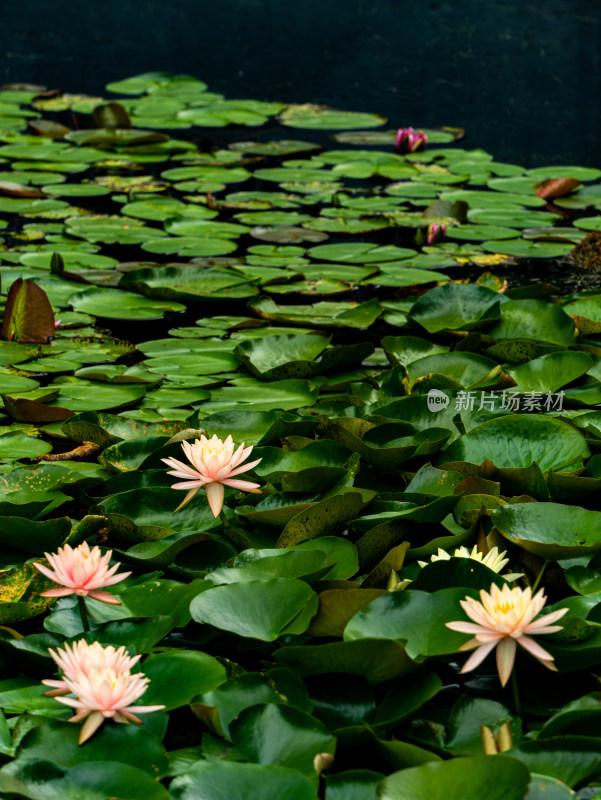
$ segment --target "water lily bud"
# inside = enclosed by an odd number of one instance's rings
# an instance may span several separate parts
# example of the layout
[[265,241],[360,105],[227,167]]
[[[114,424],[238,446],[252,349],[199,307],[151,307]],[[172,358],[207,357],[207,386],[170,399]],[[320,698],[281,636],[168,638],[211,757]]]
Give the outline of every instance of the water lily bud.
[[494,733],[490,727],[486,725],[481,725],[480,727],[483,751],[487,755],[497,754],[499,752],[496,739]]
[[387,591],[392,592],[390,591],[395,591],[401,582],[401,581],[397,573],[393,570],[391,570],[388,581],[387,586]]
[[499,728],[497,735],[498,751],[502,753],[512,749],[514,745],[510,722],[504,722]]
[[318,775],[328,771],[333,765],[335,760],[333,755],[329,753],[320,753],[315,756],[313,763],[315,771]]
[[427,245],[430,246],[439,243],[443,241],[445,237],[447,229],[447,225],[433,223],[428,226],[427,231],[427,237],[426,235]]
[[407,128],[402,128],[397,131],[396,138],[396,149],[398,153],[403,154],[416,152],[424,150],[427,142],[427,135],[422,132],[417,132],[411,127]]

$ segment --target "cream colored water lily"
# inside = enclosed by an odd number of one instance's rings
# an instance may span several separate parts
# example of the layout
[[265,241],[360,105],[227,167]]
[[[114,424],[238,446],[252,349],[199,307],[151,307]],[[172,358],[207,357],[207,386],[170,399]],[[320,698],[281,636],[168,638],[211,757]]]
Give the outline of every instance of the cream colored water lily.
[[115,574],[121,563],[108,567],[112,554],[112,549],[103,554],[97,545],[90,549],[87,541],[74,548],[67,543],[54,554],[44,553],[52,569],[34,561],[34,566],[43,574],[62,587],[41,592],[42,597],[61,597],[74,594],[80,597],[89,596],[94,599],[111,604],[121,604],[121,601],[101,589],[119,582],[130,576],[131,572]]
[[[443,560],[449,560],[453,557],[458,557],[471,559],[479,562],[498,573],[510,562],[506,555],[506,551],[499,552],[498,546],[493,547],[484,555],[475,544],[471,551],[464,546],[455,549],[452,555],[442,548],[438,548],[437,554],[433,554],[430,559],[431,563]],[[514,580],[522,576],[523,573],[509,573],[503,576],[508,581]],[[422,568],[426,566],[428,562],[422,561],[417,562]]]
[[135,714],[146,713],[164,709],[164,705],[144,706],[133,705],[144,693],[150,681],[141,673],[132,674],[128,671],[119,673],[111,668],[91,668],[87,674],[80,671],[72,678],[65,677],[65,682],[69,690],[75,697],[57,696],[56,700],[75,709],[76,713],[68,721],[75,722],[85,721],[80,732],[79,745],[89,739],[105,720],[111,718],[120,723],[142,722]]
[[553,624],[567,613],[568,609],[563,608],[536,619],[546,602],[543,588],[533,596],[530,587],[523,589],[517,587],[511,588],[505,583],[502,589],[494,583],[489,593],[483,590],[479,593],[481,602],[469,597],[459,603],[472,622],[458,621],[446,623],[447,628],[466,634],[474,634],[474,638],[463,644],[458,650],[463,651],[476,649],[461,669],[462,674],[477,667],[495,647],[498,673],[502,686],[506,685],[514,665],[517,643],[549,669],[556,671],[552,656],[539,645],[529,634],[551,634],[563,628]]
[[[464,546],[455,549],[452,555],[443,549],[438,547],[437,554],[433,554],[430,559],[431,563],[442,560],[449,560],[453,557],[458,557],[467,558],[478,561],[498,573],[510,561],[506,557],[506,551],[499,553],[498,547],[494,547],[485,555],[477,549],[477,544],[470,550]],[[425,567],[428,562],[422,561],[417,561],[421,567]]]
[[224,500],[224,485],[252,493],[260,493],[259,484],[237,479],[236,476],[254,468],[262,459],[245,464],[241,463],[249,457],[253,447],[245,447],[243,442],[236,450],[231,435],[224,442],[215,435],[209,440],[202,434],[200,439],[196,439],[193,444],[187,441],[182,441],[182,449],[191,466],[172,458],[161,459],[172,469],[167,473],[186,480],[181,483],[173,484],[171,488],[189,491],[176,511],[184,507],[204,487],[208,502],[214,517],[218,517],[222,509]]
[[62,680],[46,679],[41,682],[45,685],[50,686],[54,689],[44,694],[52,696],[67,694],[71,691],[66,680],[74,680],[80,673],[87,677],[91,669],[113,669],[117,674],[131,670],[140,659],[140,655],[130,657],[124,645],[116,649],[111,645],[104,647],[97,641],[90,644],[82,639],[70,645],[65,644],[63,649],[59,648],[55,650],[49,649],[49,653],[62,672],[64,677]]

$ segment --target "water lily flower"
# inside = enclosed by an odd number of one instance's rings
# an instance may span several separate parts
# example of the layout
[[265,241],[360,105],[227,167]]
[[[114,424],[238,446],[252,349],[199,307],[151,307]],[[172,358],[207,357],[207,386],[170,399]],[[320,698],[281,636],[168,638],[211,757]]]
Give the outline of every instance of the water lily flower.
[[417,132],[411,127],[398,129],[396,136],[396,150],[401,154],[411,153],[424,150],[427,142],[427,135],[422,132]]
[[43,574],[62,587],[48,590],[40,594],[45,597],[61,597],[74,594],[80,597],[89,596],[94,599],[111,604],[121,604],[120,600],[101,589],[119,582],[130,576],[131,572],[115,574],[121,563],[108,567],[113,551],[108,549],[103,555],[98,545],[90,549],[87,541],[74,548],[67,543],[54,554],[45,553],[45,557],[51,565],[52,569],[34,561],[34,566]]
[[[437,554],[433,554],[430,559],[430,563],[443,560],[449,560],[453,557],[468,558],[479,562],[491,569],[499,574],[509,561],[506,557],[506,551],[499,552],[498,547],[493,547],[485,556],[475,544],[471,551],[464,546],[455,549],[452,555],[443,549],[439,547]],[[503,576],[507,581],[515,580],[523,575],[523,573],[508,573]],[[417,562],[422,568],[426,566],[428,562],[422,561]]]
[[432,223],[427,227],[426,241],[428,246],[431,246],[443,241],[446,235],[447,227],[445,224],[440,224]]
[[514,665],[517,643],[550,670],[556,671],[551,654],[544,650],[529,634],[551,634],[563,628],[552,624],[565,615],[569,609],[563,608],[536,619],[546,602],[543,588],[533,596],[530,587],[523,589],[517,587],[511,588],[506,584],[501,589],[494,583],[489,593],[483,590],[479,593],[481,602],[469,597],[459,603],[472,622],[458,621],[446,623],[447,628],[463,633],[474,634],[474,638],[461,645],[459,651],[475,650],[460,671],[464,673],[477,667],[495,647],[498,672],[502,687],[506,685]]
[[69,690],[75,697],[57,696],[56,700],[73,708],[76,712],[68,721],[75,722],[85,721],[80,732],[79,745],[88,740],[106,719],[114,719],[117,723],[142,722],[135,714],[146,713],[164,709],[164,705],[142,706],[133,705],[144,693],[151,680],[142,673],[118,672],[113,668],[105,667],[100,669],[92,667],[87,674],[80,670],[73,678],[64,677]]
[[66,644],[63,649],[57,647],[56,651],[49,649],[49,653],[62,672],[64,677],[62,680],[46,679],[41,682],[45,685],[53,687],[52,691],[45,693],[48,697],[67,694],[71,691],[66,679],[73,680],[81,673],[85,676],[89,674],[91,669],[112,669],[118,674],[131,670],[140,659],[142,655],[130,656],[125,646],[121,646],[117,649],[111,645],[104,647],[96,641],[89,645],[83,638],[77,642],[70,645]]
[[[433,554],[430,559],[431,563],[443,560],[449,560],[453,557],[469,558],[477,561],[483,564],[498,573],[510,561],[506,557],[506,551],[499,553],[498,547],[494,547],[485,555],[477,549],[475,544],[471,551],[464,546],[455,549],[452,555],[443,549],[439,547],[437,554]],[[418,564],[422,567],[426,566],[427,562],[418,560]]]
[[209,440],[202,434],[193,444],[183,440],[182,445],[184,453],[192,467],[174,458],[161,459],[172,469],[168,474],[185,479],[182,483],[173,484],[171,488],[188,490],[188,493],[176,511],[185,506],[203,487],[206,491],[207,499],[214,517],[218,517],[223,508],[224,496],[224,485],[253,493],[260,493],[259,484],[239,479],[235,477],[255,467],[263,459],[259,459],[246,464],[242,464],[249,456],[252,451],[252,446],[245,448],[243,443],[234,451],[234,445],[231,435],[224,442],[215,435]]

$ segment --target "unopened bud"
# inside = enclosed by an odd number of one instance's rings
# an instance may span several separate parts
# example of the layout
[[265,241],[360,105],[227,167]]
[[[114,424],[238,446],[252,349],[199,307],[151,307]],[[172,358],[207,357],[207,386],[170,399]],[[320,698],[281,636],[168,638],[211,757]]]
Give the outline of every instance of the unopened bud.
[[497,733],[498,752],[505,752],[512,749],[514,745],[510,722],[505,722],[500,727]]
[[411,127],[407,128],[402,128],[397,131],[396,138],[396,149],[401,154],[411,153],[424,150],[427,142],[427,135],[422,132],[417,132]]
[[496,754],[499,752],[496,739],[494,733],[490,727],[483,724],[480,728],[482,741],[483,752],[488,755]]
[[335,760],[333,755],[329,753],[320,753],[315,756],[313,763],[315,771],[318,775],[328,771],[333,765]]

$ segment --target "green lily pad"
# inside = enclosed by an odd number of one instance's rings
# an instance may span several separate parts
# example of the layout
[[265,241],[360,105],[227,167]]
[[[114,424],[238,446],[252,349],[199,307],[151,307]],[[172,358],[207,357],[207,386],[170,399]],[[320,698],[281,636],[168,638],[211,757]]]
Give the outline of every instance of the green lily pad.
[[161,254],[177,254],[190,257],[223,255],[237,250],[237,244],[228,239],[220,238],[185,236],[151,238],[141,244],[141,249],[147,252]]
[[303,633],[308,626],[311,618],[317,611],[318,603],[317,597],[307,584],[297,579],[280,578],[272,580],[237,583],[218,586],[196,597],[191,604],[191,613],[194,620],[210,624],[219,629],[230,631],[244,637],[248,637],[268,641],[274,641],[284,633]]
[[584,352],[561,351],[536,358],[512,369],[508,367],[507,371],[517,383],[516,391],[527,392],[535,391],[540,392],[555,392],[562,387],[585,374],[593,366],[594,362],[591,356]]
[[512,239],[501,241],[484,241],[481,246],[485,251],[495,253],[502,252],[509,255],[513,255],[528,258],[555,258],[568,255],[574,247],[571,243],[567,244],[548,242],[534,242],[522,239]]
[[290,127],[323,130],[348,130],[378,127],[386,123],[386,119],[374,114],[339,111],[323,106],[307,104],[303,105],[290,105],[286,107],[279,117],[281,124]]
[[0,461],[28,458],[33,458],[51,452],[53,446],[41,439],[37,439],[16,430],[0,434]]
[[297,800],[316,800],[315,790],[311,783],[295,769],[271,764],[248,764],[224,760],[222,761],[202,761],[185,774],[175,778],[170,787],[170,793],[174,800],[198,800],[202,795],[220,800],[280,800],[287,795]]
[[417,322],[429,333],[436,333],[445,329],[456,330],[476,330],[499,318],[502,305],[507,302],[508,298],[488,288],[471,284],[465,285],[449,283],[431,290],[421,297],[410,309],[411,318]]
[[494,511],[492,518],[499,531],[508,539],[528,551],[547,559],[553,560],[573,557],[596,552],[601,546],[595,531],[601,519],[600,513],[579,507],[547,502],[508,505]]
[[380,304],[376,301],[372,300],[360,304],[349,302],[320,302],[306,306],[294,305],[278,306],[274,301],[260,297],[257,301],[249,301],[249,306],[262,317],[273,321],[327,328],[349,327],[354,328],[367,328],[377,319],[381,312]]
[[490,460],[499,468],[525,468],[536,462],[543,472],[553,469],[559,471],[579,462],[590,454],[589,448],[582,434],[561,420],[549,417],[524,414],[512,414],[485,422],[472,429],[448,447],[439,460],[443,463],[463,461],[479,464],[486,460]]
[[225,668],[213,657],[202,652],[189,650],[177,650],[148,656],[144,662],[144,672],[150,679],[150,684],[145,693],[145,704],[164,704],[168,710],[187,705],[198,695],[215,689],[226,680]]
[[282,336],[270,336],[262,339],[243,342],[236,347],[235,354],[254,376],[266,379],[300,378],[312,376],[316,371],[314,362],[323,352],[329,344],[329,339],[321,336],[301,335],[286,335]]
[[456,759],[444,762],[432,762],[396,772],[384,779],[378,789],[380,800],[403,800],[410,797],[414,800],[460,800],[468,796],[475,797],[485,794],[491,800],[520,800],[525,797],[530,780],[530,774],[526,766],[515,758],[504,756],[473,756],[466,759]]
[[377,246],[371,243],[355,242],[351,242],[344,244],[320,245],[309,249],[308,253],[311,258],[318,260],[364,264],[391,261],[416,256],[417,252],[408,248],[401,248],[394,246]]
[[324,725],[313,717],[299,709],[282,704],[268,703],[244,709],[230,725],[230,735],[235,746],[249,761],[264,764],[277,764],[295,769],[309,779],[315,779],[314,759],[321,754],[335,752],[337,742]]
[[[229,299],[250,297],[258,293],[257,289],[248,283],[246,277],[235,272],[228,272],[215,269],[203,270],[186,267],[159,267],[151,269],[139,269],[124,274],[120,282],[120,286],[138,291],[151,298],[165,298],[171,300],[194,301],[204,297],[214,299]],[[202,240],[197,241],[215,242],[224,240]]]
[[531,339],[565,346],[569,346],[574,342],[575,334],[575,328],[573,320],[558,306],[538,300],[526,299],[522,300],[510,300],[500,307],[500,322],[488,331],[489,335],[497,339]]
[[170,312],[177,312],[185,310],[185,306],[180,303],[165,299],[150,299],[135,293],[114,289],[95,287],[76,292],[69,297],[69,304],[77,311],[111,319],[130,319],[139,320],[160,318]]
[[290,667],[301,676],[308,676],[343,673],[365,677],[368,682],[377,685],[414,671],[418,667],[409,657],[400,643],[389,639],[372,638],[350,641],[335,642],[317,645],[292,645],[283,647],[275,651],[274,656],[277,662]]

